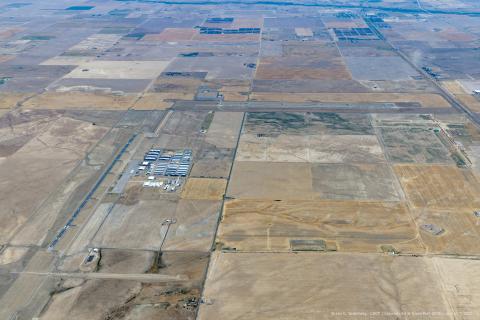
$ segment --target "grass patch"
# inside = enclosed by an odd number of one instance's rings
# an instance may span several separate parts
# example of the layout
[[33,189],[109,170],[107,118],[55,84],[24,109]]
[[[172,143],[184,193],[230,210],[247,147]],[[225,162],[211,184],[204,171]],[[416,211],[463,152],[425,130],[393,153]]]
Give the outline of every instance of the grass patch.
[[213,110],[212,112],[211,110],[206,116],[201,126],[201,130],[203,131],[207,131],[209,128],[213,120],[214,114]]

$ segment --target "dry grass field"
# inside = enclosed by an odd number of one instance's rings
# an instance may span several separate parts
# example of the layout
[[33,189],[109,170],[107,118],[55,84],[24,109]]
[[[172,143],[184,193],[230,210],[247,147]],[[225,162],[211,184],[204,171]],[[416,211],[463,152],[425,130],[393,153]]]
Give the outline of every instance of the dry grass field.
[[183,190],[181,195],[183,199],[215,200],[221,200],[225,194],[225,190],[227,182],[225,179],[199,178],[189,178],[186,183]]
[[312,185],[312,174],[309,163],[262,162],[240,161],[236,161],[230,179],[229,187],[227,191],[227,196],[242,199],[272,199],[293,200],[298,199],[309,200],[313,198]]
[[[0,1],[0,320],[143,320],[156,319],[183,320],[480,320],[480,97],[474,92],[480,88],[480,2],[472,0],[366,0],[280,1],[82,1]],[[454,100],[472,111],[461,109]]]
[[243,199],[300,200],[325,199],[339,199],[378,200],[397,201],[400,197],[397,184],[390,170],[386,165],[358,164],[313,164],[298,162],[271,162],[235,161],[227,196]]
[[426,93],[412,94],[388,93],[281,93],[259,92],[255,92],[250,94],[250,99],[256,101],[276,101],[296,103],[307,102],[334,103],[410,103],[418,103],[426,108],[451,108],[450,104],[445,99],[439,95]]
[[464,209],[477,210],[480,206],[480,183],[475,175],[470,170],[464,169],[460,169],[455,166],[429,165],[395,165],[394,169],[400,180],[408,199],[414,207],[420,208],[439,209]]
[[197,251],[208,252],[213,242],[213,237],[221,207],[220,201],[214,200],[189,200],[183,199],[178,202],[174,216],[177,222],[171,226],[165,239],[162,249],[166,251]]
[[91,61],[83,63],[64,77],[67,78],[78,78],[101,79],[153,79],[160,75],[164,68],[168,65],[169,61]]
[[376,136],[372,135],[284,135],[260,137],[253,134],[242,134],[237,152],[237,161],[265,161],[288,162],[301,162],[322,163],[383,162],[385,161],[382,150]]
[[167,28],[158,34],[148,34],[141,39],[144,41],[163,41],[168,42],[183,41],[192,40],[198,33],[197,29],[177,28]]
[[420,234],[422,241],[425,245],[428,253],[433,254],[464,255],[480,255],[480,250],[477,245],[480,238],[480,227],[479,218],[475,217],[472,211],[466,210],[425,210],[419,209],[414,211],[415,219],[417,225],[432,224],[444,230],[442,234],[438,235],[434,235],[420,228]]
[[330,57],[328,60],[321,60],[317,57],[313,58],[307,57],[284,57],[280,58],[274,57],[262,58],[256,74],[256,79],[275,80],[292,79],[313,79],[346,80],[352,79],[344,64],[342,60],[343,59]]
[[25,99],[29,97],[30,95],[26,93],[6,93],[0,92],[0,109],[10,109],[14,107],[20,102]]
[[125,110],[133,106],[134,103],[137,98],[136,94],[115,95],[111,94],[103,94],[87,92],[60,92],[48,91],[35,96],[23,103],[23,107],[30,109],[79,109],[83,110],[88,109],[94,110],[98,109],[109,110]]
[[[435,318],[445,320],[452,318],[451,313],[465,311],[464,307],[473,311],[479,308],[471,306],[478,298],[463,272],[468,270],[469,274],[480,265],[477,261],[464,262],[446,259],[438,259],[403,257],[394,257],[374,254],[302,253],[297,254],[279,253],[216,253],[208,273],[204,298],[209,302],[200,306],[199,319],[239,319],[243,318],[272,319],[330,319],[334,318],[347,319],[365,319],[370,314],[377,314],[384,319],[393,319],[403,313],[415,313],[436,314]],[[461,300],[453,291],[457,282],[465,295],[465,300]],[[458,313],[454,315],[462,319],[475,319]],[[439,272],[436,265],[442,266]]]
[[[47,125],[42,127],[32,130],[34,137],[28,137],[23,146],[4,159],[0,168],[0,173],[4,179],[4,183],[0,184],[0,200],[3,204],[0,215],[3,222],[0,227],[0,243],[4,243],[29,219],[36,209],[50,193],[54,191],[58,186],[79,163],[83,158],[86,151],[90,148],[107,132],[108,128],[100,126],[94,126],[90,123],[69,118],[53,116]],[[29,124],[35,126],[35,121]]]
[[237,139],[240,131],[244,114],[240,112],[218,112],[214,114],[212,121],[207,130],[206,137],[205,141],[212,144],[218,148],[235,148],[237,143]]
[[292,200],[278,201],[256,200],[232,200],[225,203],[223,218],[219,230],[218,241],[228,248],[235,248],[239,251],[291,251],[291,240],[323,240],[330,244],[330,249],[349,252],[381,252],[381,245],[392,245],[400,252],[423,252],[415,226],[405,205],[398,203],[346,201],[310,201]]

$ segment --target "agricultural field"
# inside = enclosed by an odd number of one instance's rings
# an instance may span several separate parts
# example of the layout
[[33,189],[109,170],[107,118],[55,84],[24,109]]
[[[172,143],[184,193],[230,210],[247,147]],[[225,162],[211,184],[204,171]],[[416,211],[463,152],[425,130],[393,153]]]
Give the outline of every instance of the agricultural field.
[[[434,312],[438,314],[437,319],[449,319],[450,305],[457,314],[464,315],[463,319],[473,319],[463,310],[474,310],[473,301],[478,301],[478,295],[467,293],[468,298],[473,299],[465,302],[457,300],[457,296],[450,292],[452,283],[461,283],[463,289],[473,288],[473,284],[468,282],[462,271],[477,265],[476,260],[466,264],[461,261],[438,258],[432,259],[405,257],[393,257],[371,254],[328,254],[302,253],[298,254],[278,253],[245,253],[239,254],[226,253],[214,256],[215,262],[209,272],[210,284],[205,291],[204,296],[210,303],[201,306],[199,318],[204,319],[242,316],[246,307],[250,316],[271,319],[283,318],[330,319],[336,315],[355,311],[345,311],[345,305],[352,309],[368,313],[372,312],[387,315],[404,312]],[[385,290],[391,290],[397,294],[385,294]],[[278,290],[279,287],[289,289],[288,291]],[[437,271],[437,265],[442,266],[441,271]],[[257,279],[262,279],[260,287]],[[447,295],[447,302],[442,295]],[[366,285],[370,290],[364,290]],[[318,282],[326,285],[319,286]],[[324,271],[318,273],[319,268]],[[451,274],[451,270],[458,271]],[[270,298],[275,294],[275,299]]]
[[435,208],[439,209],[446,208],[470,208],[473,210],[480,205],[480,200],[477,195],[480,188],[480,184],[475,174],[468,170],[460,169],[455,166],[450,166],[428,165],[423,166],[397,165],[394,169],[399,177],[409,200],[415,207]]
[[0,269],[0,319],[185,320],[215,319],[462,320],[480,320],[480,279],[478,272],[480,225],[480,4],[472,0],[431,0],[219,1],[91,1],[42,0],[26,2],[0,2]]
[[[233,248],[237,251],[291,251],[293,241],[319,240],[325,242],[325,247],[321,251],[372,252],[381,251],[381,245],[394,245],[397,250],[412,252],[421,252],[422,250],[414,224],[406,207],[399,203],[348,201],[317,201],[291,200],[279,201],[257,200],[232,200],[225,203],[223,220],[219,230],[218,241],[226,248]],[[318,251],[314,248],[304,250],[311,251]]]

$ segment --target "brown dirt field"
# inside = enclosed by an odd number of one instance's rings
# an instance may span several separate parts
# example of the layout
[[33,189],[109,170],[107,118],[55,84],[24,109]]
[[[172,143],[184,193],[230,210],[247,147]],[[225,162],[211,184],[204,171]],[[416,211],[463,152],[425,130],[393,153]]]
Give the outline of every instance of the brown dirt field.
[[[198,301],[201,290],[201,284],[208,261],[208,255],[204,253],[194,252],[179,253],[163,252],[159,260],[158,267],[153,267],[158,264],[151,263],[150,272],[173,276],[184,275],[189,281],[177,283],[162,283],[145,281],[140,282],[120,279],[93,279],[85,281],[81,279],[58,279],[56,286],[49,287],[51,296],[49,303],[45,305],[39,319],[80,319],[99,320],[124,318],[129,319],[193,319],[196,311],[196,307],[184,305],[188,299],[194,298]],[[100,272],[108,272],[128,274],[142,274],[149,260],[153,260],[154,252],[113,250],[102,250],[102,265],[105,252],[105,262],[106,266],[100,267]],[[148,274],[144,277],[157,276],[154,274]]]
[[[395,313],[439,313],[434,318],[440,320],[452,319],[450,305],[444,298],[445,291],[437,271],[430,258],[396,257],[376,254],[302,253],[241,253],[215,253],[212,258],[204,291],[204,299],[213,303],[201,304],[198,316],[199,320],[216,319],[303,319],[400,319]],[[476,288],[467,284],[462,273],[465,268],[460,268],[454,273],[445,272],[452,280],[453,285],[460,279],[464,280],[462,288]],[[475,277],[474,270],[480,266],[480,261],[472,261],[470,274]],[[458,294],[452,285],[450,295]],[[423,316],[417,319],[431,319]],[[379,316],[367,316],[379,313]]]
[[244,133],[241,138],[237,153],[237,160],[244,161],[266,161],[299,162],[334,163],[365,162],[385,162],[382,149],[375,135],[307,135],[303,136],[293,135],[280,135],[273,137],[265,137],[259,138],[254,134]]
[[480,286],[480,277],[478,277],[479,260],[457,259],[452,259],[432,258],[440,276],[440,279],[446,292],[445,293],[446,298],[450,303],[456,318],[464,320],[474,320],[479,318],[480,314],[480,293],[477,291]]
[[441,82],[442,86],[446,89],[451,93],[455,95],[460,94],[465,94],[467,93],[463,88],[458,81],[454,80],[450,81],[443,81]]
[[53,192],[83,157],[85,152],[106,133],[107,128],[99,126],[94,126],[90,123],[66,118],[59,118],[51,123],[45,131],[39,133],[19,150],[4,160],[0,169],[0,173],[6,183],[0,185],[0,201],[2,205],[0,212],[2,223],[0,227],[0,243],[7,241],[27,220],[48,195]]
[[248,92],[222,92],[224,97],[225,102],[226,101],[243,102],[248,101],[249,97],[249,96]]
[[396,201],[400,199],[397,189],[397,184],[389,168],[383,164],[327,164],[296,162],[275,162],[235,161],[227,193],[229,197],[240,199],[299,200],[322,200],[326,199],[345,200],[363,200]]
[[324,19],[323,22],[326,28],[361,28],[368,27],[363,20],[349,20],[351,21],[334,20]]
[[143,37],[141,41],[163,41],[170,42],[181,41],[192,40],[194,36],[198,34],[198,30],[194,29],[186,28],[167,28],[158,34],[148,34]]
[[267,57],[260,60],[255,76],[256,79],[273,80],[325,79],[332,80],[351,80],[351,76],[341,58],[339,57],[330,57],[328,59],[324,60],[317,57],[301,57]]
[[237,93],[248,92],[250,91],[250,87],[249,85],[237,84],[239,85],[233,84],[231,85],[224,85],[218,90],[221,91],[223,93]]
[[10,60],[14,58],[16,56],[12,55],[1,55],[0,53],[0,63],[2,63]]
[[160,76],[155,82],[150,90],[151,92],[162,93],[171,93],[175,92],[190,93],[195,94],[198,88],[202,84],[202,80],[198,78],[182,77],[172,77],[164,76],[166,77]]
[[312,79],[321,79],[344,80],[350,80],[351,76],[346,69],[340,67],[336,68],[334,67],[327,69],[316,69],[305,67],[284,67],[289,64],[282,64],[268,65],[261,63],[258,68],[255,78],[262,80],[289,80]]
[[[210,79],[205,83],[207,84],[215,87],[219,87],[223,90],[227,91],[241,91],[250,88],[250,85],[251,81],[247,79]],[[231,90],[228,90],[228,88],[231,88]]]
[[167,226],[163,225],[164,219],[170,219],[174,216],[177,202],[168,200],[159,199],[157,195],[157,200],[142,200],[135,204],[129,205],[117,204],[106,218],[91,241],[92,246],[103,248],[131,249],[150,250],[156,250],[160,247],[167,232]]
[[454,29],[449,29],[451,30],[444,30],[439,33],[440,37],[441,37],[449,41],[464,42],[469,42],[474,41],[477,39],[471,34],[466,33],[462,32],[459,32]]
[[244,114],[240,112],[216,112],[205,136],[205,141],[212,144],[218,148],[235,148],[237,143],[237,138],[240,133],[243,118]]
[[224,179],[195,178],[194,178],[189,178],[183,189],[181,197],[185,199],[221,200],[225,192],[227,181]]
[[208,160],[202,160],[194,162],[194,164],[190,173],[190,177],[221,178],[228,178],[229,173],[231,165],[231,160]]
[[171,102],[164,101],[165,99],[165,95],[163,94],[151,93],[145,93],[135,104],[132,109],[139,110],[164,110],[169,108],[174,104]]
[[312,28],[295,28],[295,34],[299,37],[313,37],[313,33],[311,29]]
[[[321,41],[310,41],[306,42],[302,41],[289,41],[282,44],[282,57],[265,57],[262,59],[277,61],[283,61],[288,59],[294,65],[298,64],[302,65],[308,62],[312,62],[317,63],[321,66],[327,65],[327,63],[332,64],[338,63],[343,64],[342,56],[333,42]],[[309,58],[306,62],[302,59],[306,57]]]
[[480,101],[475,97],[469,94],[456,94],[455,97],[462,103],[470,109],[471,111],[476,112],[480,112]]
[[3,266],[14,263],[21,260],[27,253],[30,249],[27,247],[6,247],[6,248],[0,251],[0,266]]
[[268,162],[256,162],[236,161],[230,179],[227,195],[231,197],[243,199],[272,199],[293,200],[300,199],[309,200],[313,198],[312,185],[312,175],[310,163],[290,163]]
[[175,213],[176,224],[171,225],[161,251],[177,250],[188,251],[199,251],[208,252],[212,246],[217,222],[221,207],[221,201],[212,200],[191,200],[182,199],[178,203]]
[[92,109],[96,110],[100,109],[109,110],[126,110],[132,106],[137,97],[137,94],[128,94],[120,96],[107,94],[101,94],[82,92],[45,92],[30,99],[23,104],[24,108],[37,109]]
[[147,101],[152,100],[159,100],[169,102],[166,100],[193,100],[194,98],[194,93],[186,92],[167,92],[153,93],[147,92],[149,93],[146,93],[141,97],[139,101],[143,100],[142,99]]
[[12,93],[8,92],[10,93],[0,93],[0,109],[9,109],[16,106],[17,103],[26,98],[31,94],[25,93]]
[[218,240],[227,247],[234,248],[240,251],[290,251],[290,240],[321,239],[331,243],[335,243],[338,251],[355,252],[375,252],[380,250],[380,245],[388,244],[393,246],[401,252],[423,252],[414,224],[405,205],[398,203],[367,202],[351,201],[293,201],[233,200],[225,203],[223,216],[219,231]]
[[450,104],[438,94],[415,94],[393,93],[281,93],[259,92],[250,93],[250,99],[254,101],[277,101],[295,103],[309,102],[332,103],[384,103],[407,102],[419,102],[423,107],[430,108],[450,108]]
[[395,165],[394,170],[399,178],[408,199],[414,206],[419,208],[423,207],[435,209],[463,209],[477,210],[480,206],[480,183],[476,177],[470,170],[460,169],[455,166],[429,165]]
[[427,247],[427,253],[437,254],[466,255],[480,255],[480,249],[478,245],[480,239],[480,218],[476,218],[472,211],[458,210],[444,211],[418,210],[414,213],[416,216],[416,225],[433,224],[445,230],[443,234],[434,236],[430,233],[420,229],[420,234],[422,241]]
[[232,23],[230,27],[231,28],[253,28],[257,27],[259,28],[263,26],[263,17],[245,16],[243,17],[236,17]]
[[15,35],[16,34],[21,32],[25,30],[24,28],[20,28],[12,27],[13,28],[0,29],[0,39],[7,39]]

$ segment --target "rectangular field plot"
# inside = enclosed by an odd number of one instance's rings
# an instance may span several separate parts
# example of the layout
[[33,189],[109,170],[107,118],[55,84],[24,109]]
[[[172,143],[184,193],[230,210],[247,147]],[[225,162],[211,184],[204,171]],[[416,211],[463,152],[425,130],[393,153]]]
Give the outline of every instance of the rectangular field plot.
[[70,56],[94,56],[99,54],[103,52],[111,47],[118,42],[122,35],[112,34],[94,34],[67,50],[63,55]]
[[193,251],[209,251],[213,242],[213,238],[217,222],[221,207],[220,201],[202,200],[179,200],[175,214],[176,222],[171,225],[164,243],[162,247],[164,251],[174,250]]
[[388,157],[390,161],[401,163],[449,163],[453,164],[453,160],[450,156],[450,152],[443,144],[437,136],[437,133],[425,126],[387,126],[379,128],[380,135]]
[[330,58],[323,60],[317,57],[287,56],[289,57],[265,57],[261,59],[254,79],[277,80],[313,79],[336,80],[347,80],[351,79],[350,73],[347,70],[341,58],[337,57]]
[[42,112],[29,111],[11,114],[0,121],[0,150],[1,162],[0,173],[4,181],[0,185],[0,200],[2,204],[0,212],[0,245],[7,243],[24,224],[31,221],[32,216],[42,205],[52,192],[56,192],[61,184],[84,158],[87,151],[95,145],[109,130],[108,126],[99,125],[93,126],[91,122],[78,120],[52,112]]
[[312,185],[312,176],[310,164],[306,163],[252,162],[236,161],[230,178],[229,187],[227,191],[227,196],[235,198],[246,199],[273,199],[292,200],[297,199],[310,200],[313,198]]
[[187,199],[215,200],[221,200],[225,192],[225,188],[227,183],[228,182],[224,179],[194,178],[189,178],[186,184],[182,193],[182,198]]
[[[41,319],[76,319],[80,320],[117,318],[119,309],[126,318],[135,319],[194,319],[196,308],[185,308],[185,301],[192,299],[197,302],[200,297],[202,279],[208,263],[208,255],[204,253],[192,252],[162,252],[161,261],[157,261],[155,252],[124,250],[109,250],[103,249],[99,270],[95,274],[98,278],[64,282],[61,278],[53,277],[49,285],[55,288],[50,290],[51,299],[42,311]],[[151,271],[157,269],[157,264],[161,264],[161,274]],[[188,278],[188,282],[178,282],[177,278]]]
[[192,73],[207,72],[206,79],[210,80],[215,79],[236,79],[241,80],[252,79],[254,69],[245,66],[251,63],[256,63],[256,59],[249,57],[244,57],[212,56],[209,57],[181,57],[175,58],[165,71],[166,72],[185,72]]
[[354,79],[359,80],[388,80],[392,81],[403,80],[410,80],[412,77],[420,75],[417,72],[399,57],[393,56],[386,56],[382,57],[346,57],[345,60],[349,69],[352,74]]
[[169,61],[88,61],[80,65],[64,77],[67,78],[83,78],[106,79],[153,79],[160,75],[164,68],[168,65]]
[[[395,257],[372,254],[323,254],[301,253],[296,254],[282,253],[271,254],[245,253],[221,253],[214,255],[207,277],[204,293],[205,299],[214,303],[201,304],[198,319],[238,319],[243,318],[247,309],[249,319],[319,319],[323,320],[337,318],[331,314],[342,314],[347,311],[367,313],[376,312],[387,314],[398,312],[412,313],[435,312],[441,314],[435,318],[443,320],[451,319],[449,313],[453,311],[443,297],[444,294],[440,277],[430,259],[407,257]],[[450,273],[446,272],[454,283],[464,276],[458,273]],[[339,316],[338,319],[367,319],[363,317],[347,317]],[[471,264],[477,268],[480,263],[476,261]]]
[[337,103],[360,104],[394,103],[403,104],[418,104],[425,108],[438,108],[444,109],[452,107],[441,95],[434,93],[389,93],[385,92],[361,93],[328,93],[324,92],[314,93],[258,92],[252,92],[250,95],[250,100],[255,101],[276,101],[294,103],[310,103],[314,102],[325,103]]
[[345,163],[352,162],[380,162],[385,160],[380,146],[375,135],[307,135],[303,136],[293,135],[261,136],[250,134],[244,134],[241,138],[236,159],[242,161],[268,161],[291,162]]
[[396,182],[388,166],[380,164],[351,165],[339,164],[313,164],[298,162],[268,162],[236,161],[234,166],[227,196],[243,199],[279,199],[286,200],[339,199],[348,200],[352,199],[365,200],[398,201],[400,197],[397,191]]
[[480,184],[477,177],[470,171],[466,169],[460,169],[454,166],[428,165],[395,165],[394,170],[399,178],[409,201],[416,207],[423,207],[439,209],[462,208],[476,210],[480,205]]
[[238,136],[241,129],[241,126],[244,114],[239,112],[215,112],[210,124],[205,119],[203,123],[201,127],[207,130],[205,141],[214,145],[219,148],[235,148],[236,146]]
[[452,312],[460,319],[469,320],[473,320],[478,318],[480,314],[480,293],[477,291],[480,286],[480,279],[476,271],[479,267],[479,261],[467,259],[451,259],[433,258],[438,270],[439,274],[444,287],[447,291],[445,295],[447,299],[452,307]]
[[356,199],[394,201],[399,200],[400,198],[396,181],[390,169],[387,165],[378,164],[374,165],[368,164],[355,165],[327,164],[325,165],[317,164],[312,166],[313,187],[313,191],[319,194],[316,198],[329,199]]
[[[420,231],[419,233],[423,243],[429,253],[437,254],[458,255],[480,255],[480,250],[478,244],[480,240],[480,218],[475,216],[473,211],[461,210],[440,211],[436,210],[417,210],[415,219]],[[433,225],[436,230],[441,230],[440,234],[436,235],[429,231],[424,225]]]
[[307,113],[281,112],[258,112],[254,113],[248,113],[244,125],[244,132],[262,136],[273,136],[281,134],[312,135],[324,134],[329,135],[372,135],[374,131],[368,115],[358,114],[344,114],[320,112]]
[[165,220],[174,217],[177,203],[169,200],[141,200],[136,203],[117,204],[110,213],[92,240],[92,245],[101,248],[115,248],[132,249],[159,250],[163,239],[167,233],[168,225],[164,224]]
[[[406,252],[422,252],[415,227],[406,207],[400,203],[362,202],[356,201],[292,201],[232,200],[225,203],[222,222],[219,229],[218,240],[225,248],[234,248],[238,251],[285,251],[296,250],[291,244],[296,241],[325,241],[326,247],[322,251],[329,250],[370,252],[380,251],[382,245],[392,245],[397,251]],[[312,247],[312,251],[318,250]]]
[[232,165],[231,160],[221,160],[207,159],[205,160],[200,160],[195,162],[189,176],[191,177],[204,178],[228,178],[231,166]]
[[[101,248],[156,250],[167,250],[207,251],[212,247],[214,233],[221,206],[219,201],[183,199],[176,201],[164,199],[151,200],[146,198],[159,198],[152,190],[147,191],[132,186],[123,198],[113,208],[104,219],[98,231],[92,229],[94,237],[91,242],[94,246]],[[174,221],[169,226],[169,222]]]

